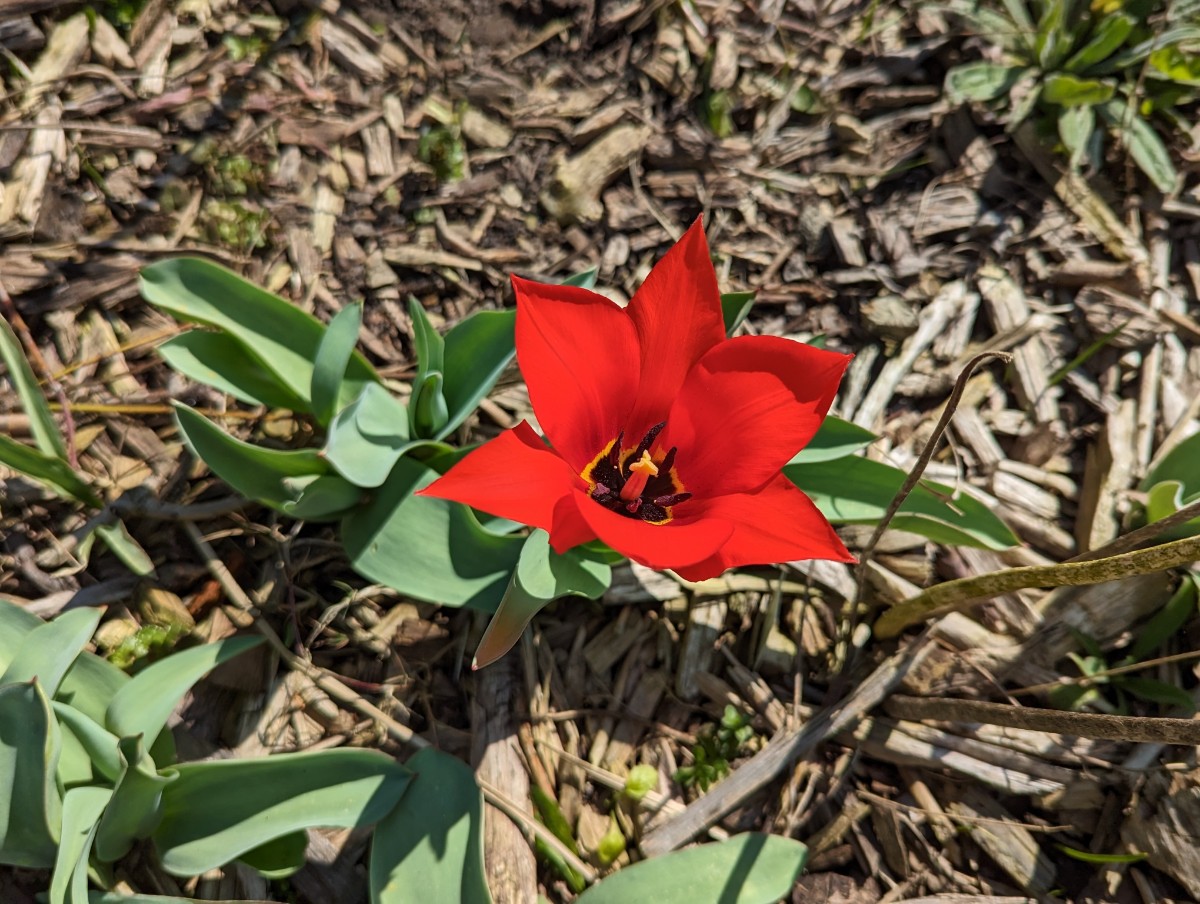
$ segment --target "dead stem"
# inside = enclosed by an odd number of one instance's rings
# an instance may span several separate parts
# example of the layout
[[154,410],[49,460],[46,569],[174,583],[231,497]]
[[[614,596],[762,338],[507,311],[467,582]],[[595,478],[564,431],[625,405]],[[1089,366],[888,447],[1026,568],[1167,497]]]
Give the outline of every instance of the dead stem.
[[874,635],[882,639],[892,637],[936,612],[961,610],[976,602],[1014,591],[1033,588],[1090,585],[1174,568],[1200,559],[1200,537],[1191,537],[1146,549],[1089,561],[1040,566],[1027,566],[954,580],[939,584],[893,607],[881,615],[874,625]]

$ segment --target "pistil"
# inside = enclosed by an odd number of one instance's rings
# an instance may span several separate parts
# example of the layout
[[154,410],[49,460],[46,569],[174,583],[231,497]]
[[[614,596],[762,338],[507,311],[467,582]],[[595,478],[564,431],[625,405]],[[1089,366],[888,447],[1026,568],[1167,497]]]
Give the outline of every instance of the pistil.
[[659,467],[652,459],[648,450],[643,448],[640,458],[628,465],[629,476],[620,492],[620,497],[627,502],[632,502],[640,498],[650,478],[659,475]]

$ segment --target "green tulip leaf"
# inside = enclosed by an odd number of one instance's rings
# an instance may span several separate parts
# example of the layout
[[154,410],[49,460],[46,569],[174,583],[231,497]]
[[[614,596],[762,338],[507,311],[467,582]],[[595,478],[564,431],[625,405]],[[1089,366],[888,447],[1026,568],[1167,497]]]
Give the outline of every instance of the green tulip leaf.
[[358,487],[373,488],[382,485],[401,456],[421,442],[409,440],[408,412],[404,405],[379,384],[369,384],[352,403],[341,410],[330,426],[323,452],[324,457],[341,476]]
[[[142,269],[140,282],[143,298],[185,322],[204,324],[225,331],[242,346],[243,354],[252,358],[261,369],[270,374],[293,396],[309,400],[314,361],[326,327],[315,318],[292,304],[253,285],[228,269],[199,258],[181,257],[161,260]],[[341,386],[338,407],[349,403],[368,382],[377,382],[378,377],[363,357],[356,352],[350,359]]]
[[[785,465],[784,474],[811,498],[828,520],[841,524],[872,524],[881,519],[906,478],[902,470],[855,455],[830,461]],[[1019,542],[1012,532],[987,506],[965,493],[955,494],[953,488],[923,480],[908,497],[891,523],[892,528],[918,533],[938,543],[1002,550]]]
[[96,833],[94,851],[97,859],[103,862],[114,862],[129,852],[135,841],[148,837],[161,818],[163,789],[175,779],[175,774],[169,770],[160,774],[144,748],[141,735],[123,738],[118,742],[123,770],[113,789],[112,798],[101,819]]
[[178,403],[174,407],[180,433],[194,453],[219,477],[240,494],[288,513],[299,497],[296,488],[285,484],[286,479],[325,475],[330,467],[317,450],[309,449],[284,451],[264,448],[240,441],[190,408]]
[[359,573],[417,599],[453,606],[467,605],[492,612],[500,600],[520,553],[522,540],[487,532],[467,507],[439,499],[411,495],[440,475],[428,465],[406,455],[397,462],[387,479],[371,500],[351,513],[342,521],[342,542],[353,567]]
[[251,867],[268,879],[280,879],[292,875],[305,865],[308,842],[307,831],[299,830],[281,836],[240,855],[239,861]]
[[262,637],[238,636],[178,652],[148,666],[133,677],[114,695],[105,715],[104,724],[111,733],[123,738],[139,735],[149,739],[155,738],[166,724],[168,717],[185,693],[204,675],[219,664],[262,643]]
[[247,353],[244,345],[228,333],[205,329],[193,329],[171,338],[158,346],[157,352],[173,370],[192,380],[210,386],[247,404],[308,414],[312,408],[307,398],[295,393],[262,364],[258,358]]
[[74,738],[79,743],[95,772],[107,780],[114,783],[118,780],[123,770],[118,738],[92,719],[74,707],[54,699],[52,707],[64,731],[64,743],[68,735]]
[[1048,103],[1069,107],[1081,105],[1094,105],[1106,103],[1113,97],[1116,87],[1114,82],[1095,79],[1081,78],[1065,73],[1047,75],[1043,82],[1042,99]]
[[0,864],[36,869],[45,869],[54,865],[61,821],[61,798],[55,777],[61,745],[61,735],[47,699],[37,682],[0,686]]
[[397,806],[376,826],[372,838],[369,872],[369,891],[372,904],[406,904],[413,899],[413,889],[421,889],[421,899],[444,904],[490,904],[491,898],[484,876],[482,831],[482,797],[472,770],[456,758],[429,747],[412,756],[405,764],[415,775]]
[[49,892],[49,904],[88,904],[87,862],[101,815],[112,796],[111,789],[92,786],[84,786],[68,790],[63,798],[61,839],[56,856]]
[[808,849],[802,844],[785,837],[746,832],[719,843],[703,844],[640,862],[622,869],[593,886],[576,899],[577,904],[625,904],[632,901],[651,901],[657,904],[771,904],[789,895],[806,862]]
[[856,453],[877,439],[874,433],[848,421],[832,416],[827,416],[814,436],[805,447],[791,459],[791,464],[799,464],[826,461],[842,458]]
[[590,290],[594,289],[597,281],[598,273],[598,267],[594,266],[574,274],[562,280],[561,285],[578,287]]
[[0,676],[0,686],[37,680],[45,695],[50,698],[54,697],[69,668],[93,635],[103,613],[103,609],[87,607],[69,610],[52,621],[40,625],[25,636],[21,647]]
[[30,366],[20,342],[7,320],[0,316],[0,360],[4,363],[8,378],[17,392],[22,407],[29,419],[29,427],[38,450],[46,457],[65,461],[68,457],[66,442],[53,416],[39,383]]
[[442,439],[448,436],[464,422],[493,387],[515,355],[514,335],[515,311],[480,311],[472,314],[452,328],[445,336],[442,373],[444,377],[443,394],[447,408],[446,420],[433,438]]
[[48,485],[56,492],[95,508],[101,507],[102,502],[88,483],[63,459],[47,454],[0,433],[0,463]]
[[272,841],[313,826],[352,828],[376,823],[394,808],[410,782],[411,772],[386,755],[363,749],[338,749],[306,753],[283,754],[257,759],[238,759],[182,764],[172,770],[179,777],[163,789],[163,818],[151,836],[164,869],[174,875],[195,875],[227,863]]
[[504,596],[481,640],[472,663],[472,668],[481,668],[497,660],[513,646],[534,615],[552,601],[562,596],[575,595],[596,599],[607,590],[611,582],[611,566],[605,561],[602,553],[594,552],[586,546],[578,546],[560,555],[550,547],[548,532],[535,528],[524,542],[517,565]]
[[361,503],[363,493],[362,488],[353,484],[338,474],[327,474],[283,478],[282,485],[285,491],[294,495],[293,501],[280,507],[290,516],[299,519],[313,521],[337,519]]
[[753,291],[723,293],[720,298],[726,335],[731,336],[749,314],[753,306],[757,294]]
[[320,424],[327,425],[336,414],[343,380],[355,349],[362,320],[362,304],[351,304],[344,307],[333,317],[321,338],[316,351],[311,382],[311,396],[313,412]]

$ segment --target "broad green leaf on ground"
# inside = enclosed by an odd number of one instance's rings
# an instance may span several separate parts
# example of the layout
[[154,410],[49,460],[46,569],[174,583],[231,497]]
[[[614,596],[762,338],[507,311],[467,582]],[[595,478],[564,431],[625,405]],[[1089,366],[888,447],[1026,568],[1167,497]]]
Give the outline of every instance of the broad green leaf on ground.
[[960,103],[964,101],[990,101],[1010,92],[1027,70],[1023,67],[984,62],[972,62],[956,66],[947,73],[945,87],[948,98],[952,103]]
[[183,696],[201,677],[221,663],[262,643],[262,637],[240,636],[177,652],[147,667],[131,678],[113,697],[106,711],[104,724],[109,731],[121,738],[140,735],[148,739],[156,738],[166,724],[167,718]]
[[303,413],[310,412],[310,404],[307,398],[293,392],[255,357],[247,354],[244,345],[227,333],[205,329],[193,329],[176,336],[159,345],[157,351],[172,369],[188,378],[212,387],[248,404]]
[[273,902],[256,899],[242,899],[234,900],[224,899],[218,900],[185,898],[174,896],[163,896],[144,894],[128,895],[95,891],[90,891],[85,904],[275,904]]
[[102,503],[91,487],[65,460],[44,453],[4,435],[0,435],[0,463],[42,482],[49,484],[55,491],[92,507],[99,507]]
[[0,687],[0,864],[36,869],[46,869],[54,864],[61,821],[61,797],[55,778],[61,743],[60,732],[49,703],[39,685],[35,681],[25,684],[11,684]]
[[439,476],[437,471],[407,455],[400,459],[383,485],[369,502],[352,512],[342,521],[342,541],[353,567],[362,575],[422,600],[453,606],[467,605],[492,612],[500,600],[520,554],[523,539],[497,536],[483,529],[468,508],[439,499],[412,496],[413,492]]
[[[1185,439],[1152,468],[1138,487],[1146,493],[1145,509],[1147,522],[1152,523],[1168,516],[1200,498],[1200,432]],[[1178,539],[1200,533],[1200,516],[1163,533],[1162,539]]]
[[382,485],[401,456],[421,441],[410,441],[407,408],[381,385],[370,383],[352,403],[341,410],[330,426],[323,454],[332,467],[348,481],[362,488],[374,488]]
[[21,646],[0,677],[0,686],[37,680],[46,696],[53,699],[69,668],[93,635],[104,610],[99,608],[77,608],[65,612],[52,621],[40,625],[25,635]]
[[239,759],[182,764],[172,769],[179,777],[163,789],[163,819],[151,836],[164,869],[173,875],[195,875],[229,862],[277,838],[316,826],[351,828],[374,824],[394,808],[410,782],[411,772],[384,754],[363,749],[339,749],[307,753],[283,754],[258,759]]
[[1063,67],[1066,71],[1074,73],[1082,72],[1103,61],[1116,51],[1126,40],[1136,24],[1134,17],[1124,13],[1115,13],[1105,17],[1096,27],[1094,33],[1087,43],[1067,60]]
[[362,304],[351,304],[344,307],[332,318],[319,343],[314,361],[310,394],[313,412],[320,424],[327,425],[337,412],[342,383],[355,348],[362,319]]
[[123,769],[113,789],[112,798],[101,819],[96,833],[94,853],[101,862],[113,862],[127,854],[137,840],[147,837],[161,819],[161,796],[164,788],[175,779],[176,775],[168,770],[160,774],[144,747],[141,735],[121,738],[119,747]]
[[409,297],[409,313],[414,335],[414,348],[417,358],[417,371],[412,382],[412,393],[408,409],[410,432],[414,437],[431,438],[445,425],[448,416],[448,409],[443,390],[445,371],[444,357],[445,351],[445,340],[437,332],[426,312],[417,299]]
[[720,296],[724,324],[727,336],[731,336],[748,315],[754,303],[756,293],[752,291],[725,293]]
[[552,601],[562,596],[575,595],[595,599],[603,594],[611,582],[611,568],[600,553],[595,553],[586,546],[577,546],[560,555],[550,547],[548,532],[535,528],[524,542],[517,565],[505,594],[480,643],[473,661],[473,668],[481,668],[495,661],[511,648],[534,615]]
[[807,849],[803,844],[781,836],[745,833],[722,842],[700,845],[643,861],[622,869],[593,886],[576,899],[577,904],[626,904],[637,900],[658,904],[771,904],[788,896],[807,860]]
[[308,841],[307,831],[299,830],[281,836],[248,851],[239,856],[239,861],[253,868],[269,879],[285,878],[302,868],[305,864]]
[[472,770],[456,758],[429,747],[412,756],[404,765],[415,773],[399,804],[377,825],[372,837],[369,872],[370,904],[406,904],[413,899],[413,889],[420,889],[422,899],[440,904],[490,904],[491,899],[484,875],[482,831],[482,797]]
[[329,473],[329,465],[315,449],[281,451],[257,446],[238,440],[201,415],[184,405],[175,404],[175,413],[181,435],[195,454],[211,468],[214,473],[241,494],[288,513],[300,498],[300,488],[285,482],[290,478],[319,477]]
[[854,454],[878,438],[874,433],[857,425],[834,416],[827,416],[810,442],[791,459],[791,464],[800,464],[834,460]]
[[1063,110],[1057,117],[1057,127],[1060,138],[1069,153],[1069,160],[1071,168],[1078,168],[1086,158],[1088,147],[1093,135],[1095,124],[1095,112],[1092,106],[1081,105]]
[[111,789],[92,786],[85,786],[68,790],[63,798],[61,838],[56,857],[49,892],[49,904],[88,904],[87,860],[101,815],[112,795]]
[[19,340],[5,318],[0,317],[0,358],[6,367],[8,379],[16,390],[25,414],[29,417],[29,427],[38,450],[45,456],[64,460],[69,457],[65,440],[51,412],[38,381],[29,364]]
[[[871,524],[881,519],[905,479],[904,471],[855,455],[831,461],[786,465],[784,474],[811,498],[828,520],[834,523]],[[1019,542],[1013,533],[987,506],[965,493],[955,494],[953,488],[923,480],[906,500],[891,524],[893,528],[918,533],[938,543],[994,549],[1008,548]]]
[[309,475],[285,478],[282,483],[286,491],[294,494],[294,501],[279,508],[293,518],[314,521],[338,519],[359,504],[363,495],[362,489],[339,475],[333,473],[322,475]]
[[515,311],[480,311],[472,314],[452,328],[444,337],[443,395],[447,406],[447,419],[433,437],[441,440],[460,426],[490,391],[515,354],[514,335]]
[[[326,327],[315,318],[288,302],[251,284],[226,268],[199,258],[180,257],[159,261],[141,270],[141,291],[146,300],[183,321],[208,325],[225,331],[241,344],[244,352],[281,383],[290,394],[309,401],[314,359]],[[379,378],[363,357],[355,352],[348,364],[340,395],[339,406],[349,403],[368,382],[376,382]]]

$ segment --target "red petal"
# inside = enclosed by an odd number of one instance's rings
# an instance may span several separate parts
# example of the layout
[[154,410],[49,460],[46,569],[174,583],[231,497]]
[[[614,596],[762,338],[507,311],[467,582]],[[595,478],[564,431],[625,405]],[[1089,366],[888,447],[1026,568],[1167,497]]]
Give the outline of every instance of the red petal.
[[655,570],[675,569],[707,559],[714,555],[731,534],[732,525],[727,521],[701,517],[687,522],[677,520],[670,523],[657,525],[612,512],[589,498],[585,492],[576,490],[575,497],[579,511],[598,537],[614,549],[631,559]]
[[690,369],[711,348],[725,338],[719,291],[702,224],[699,217],[684,235],[653,268],[630,302],[627,311],[636,329],[640,347],[640,378],[636,402],[626,421],[628,439],[636,443],[649,427],[663,420]]
[[579,472],[612,440],[623,426],[635,392],[638,372],[638,344],[633,322],[619,306],[600,295],[577,287],[541,284],[513,276],[512,281],[517,299],[516,340],[517,357],[540,425],[556,450]]
[[686,580],[697,581],[715,577],[728,568],[751,564],[769,564],[804,559],[822,559],[845,562],[855,561],[829,523],[808,497],[785,478],[780,475],[758,492],[717,497],[706,505],[703,517],[732,526],[731,536],[712,556],[696,564],[675,570]]
[[572,493],[579,479],[569,464],[548,448],[527,422],[523,422],[470,453],[441,477],[417,494],[459,502],[488,513],[548,530],[553,529],[556,505]]
[[549,531],[551,545],[555,552],[561,555],[573,547],[597,539],[597,535],[580,512],[574,494],[562,498],[554,507],[552,526]]
[[782,466],[812,438],[831,405],[850,356],[822,350],[781,337],[749,336],[725,341],[706,354],[689,375],[667,419],[666,444],[680,447],[675,465],[686,490],[702,498],[754,491],[778,475]]

